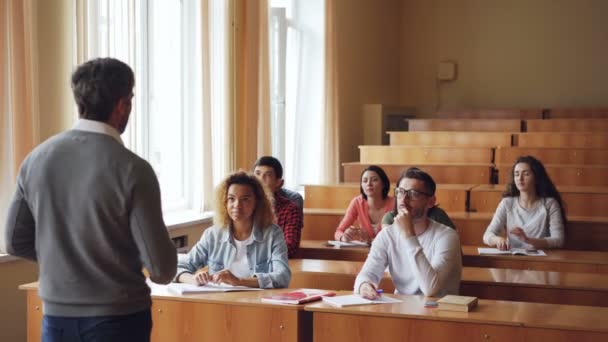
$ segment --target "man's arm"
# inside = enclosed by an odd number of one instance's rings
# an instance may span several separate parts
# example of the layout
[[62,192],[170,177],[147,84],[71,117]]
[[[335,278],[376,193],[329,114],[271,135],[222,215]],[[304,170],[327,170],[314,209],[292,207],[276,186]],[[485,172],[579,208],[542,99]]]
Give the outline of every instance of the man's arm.
[[406,237],[402,234],[401,238],[405,239],[404,245],[406,249],[407,261],[410,265],[418,280],[420,288],[425,296],[434,296],[446,290],[450,280],[449,278],[455,268],[462,268],[460,242],[456,231],[450,230],[436,241],[432,259],[429,260],[423,251],[417,236]]
[[176,249],[170,238],[162,216],[160,189],[157,179],[150,165],[143,162],[135,173],[135,184],[132,190],[130,221],[131,230],[143,264],[149,272],[151,280],[157,283],[169,283],[176,274],[177,266],[177,254]]
[[293,202],[288,202],[289,204],[283,209],[281,214],[282,218],[282,228],[288,251],[288,257],[291,258],[295,257],[299,248],[303,223],[302,213]]
[[376,288],[377,288],[384,274],[385,269],[388,265],[388,255],[387,250],[389,246],[387,239],[388,235],[388,230],[382,230],[377,236],[372,245],[367,258],[361,270],[356,278],[354,286],[354,292],[359,293],[361,285],[365,283],[370,283]]
[[35,247],[35,237],[36,223],[28,204],[24,196],[24,191],[22,185],[23,165],[17,183],[17,187],[9,208],[7,217],[5,233],[6,249],[7,253],[16,256],[37,262],[37,255]]

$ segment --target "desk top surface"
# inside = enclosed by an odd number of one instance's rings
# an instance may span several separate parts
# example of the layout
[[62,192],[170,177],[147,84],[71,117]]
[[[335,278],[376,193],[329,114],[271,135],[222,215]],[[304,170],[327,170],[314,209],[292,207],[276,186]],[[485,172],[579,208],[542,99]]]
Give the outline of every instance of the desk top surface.
[[[493,324],[558,329],[579,330],[601,332],[608,333],[608,308],[598,307],[517,302],[486,300],[479,300],[478,306],[472,312],[456,312],[425,308],[424,303],[428,298],[423,296],[403,295],[388,295],[402,300],[402,303],[374,305],[366,305],[337,308],[321,302],[312,303],[304,307],[306,311],[398,318],[451,321],[470,323]],[[347,291],[339,294],[348,294]]]

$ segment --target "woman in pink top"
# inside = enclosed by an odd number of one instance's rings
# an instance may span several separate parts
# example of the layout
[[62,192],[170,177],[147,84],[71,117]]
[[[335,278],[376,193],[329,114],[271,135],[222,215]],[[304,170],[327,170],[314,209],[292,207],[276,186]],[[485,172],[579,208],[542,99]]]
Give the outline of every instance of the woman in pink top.
[[[335,232],[335,239],[339,241],[348,241],[357,240],[367,242],[371,242],[376,235],[381,229],[381,224],[382,218],[385,213],[393,210],[394,206],[394,198],[388,195],[390,187],[390,182],[384,170],[378,166],[372,165],[363,170],[361,176],[360,193],[362,194],[354,198],[351,202],[344,217]],[[353,225],[358,222],[356,226]]]

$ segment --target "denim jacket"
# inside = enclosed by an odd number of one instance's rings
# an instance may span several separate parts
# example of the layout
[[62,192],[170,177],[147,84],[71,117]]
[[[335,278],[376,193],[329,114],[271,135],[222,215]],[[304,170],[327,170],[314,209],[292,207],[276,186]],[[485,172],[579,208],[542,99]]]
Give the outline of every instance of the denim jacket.
[[[287,249],[282,230],[276,225],[272,224],[262,230],[254,223],[253,232],[253,243],[247,246],[247,257],[251,272],[257,278],[260,288],[287,288],[291,278],[291,272],[289,268]],[[183,272],[194,273],[203,266],[208,266],[208,272],[212,275],[228,267],[234,259],[237,251],[233,235],[228,227],[219,227],[215,225],[205,230],[201,238],[186,256],[178,261],[176,280]]]

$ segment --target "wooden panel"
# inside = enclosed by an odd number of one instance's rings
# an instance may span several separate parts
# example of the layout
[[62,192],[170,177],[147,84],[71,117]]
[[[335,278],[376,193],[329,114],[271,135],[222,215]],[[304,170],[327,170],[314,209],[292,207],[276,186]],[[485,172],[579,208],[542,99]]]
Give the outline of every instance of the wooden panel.
[[[578,216],[601,217],[608,216],[608,187],[584,187],[560,186],[558,189],[566,206],[567,216]],[[507,186],[501,184],[499,185],[481,185],[472,189],[469,198],[469,211],[494,213],[502,198],[502,194]]]
[[304,209],[304,224],[301,239],[316,240],[333,240],[335,231],[344,215],[344,210],[334,210],[330,212],[326,210],[318,211],[314,211],[310,209]]
[[516,119],[462,119],[458,120],[450,119],[408,119],[408,128],[410,132],[415,131],[451,131],[486,132],[520,132],[521,130],[522,120]]
[[[493,168],[491,164],[421,164],[423,163],[390,164],[378,163],[377,165],[383,168],[387,174],[391,182],[395,183],[399,178],[400,174],[407,169],[414,166],[421,168],[432,176],[436,183],[441,184],[486,184],[491,183],[492,172]],[[359,181],[362,170],[372,164],[355,162],[355,163],[343,163],[344,173],[344,182],[357,182]]]
[[[346,209],[354,197],[360,195],[360,183],[342,183],[344,184],[324,185],[304,185],[304,207],[308,208]],[[391,186],[391,192],[394,187]],[[393,193],[389,193],[390,196]]]
[[457,109],[455,110],[444,110],[438,111],[435,115],[436,118],[480,119],[541,119],[543,116],[543,109]]
[[379,164],[387,163],[406,164],[426,164],[439,163],[443,164],[456,163],[492,163],[493,159],[493,150],[488,147],[465,147],[457,146],[453,147],[425,146],[393,146],[382,145],[380,146],[360,146],[360,163]]
[[551,109],[546,112],[546,117],[551,119],[558,118],[608,118],[608,108],[560,108],[556,109]]
[[[305,208],[313,208],[346,209],[354,197],[360,195],[359,184],[351,183],[343,183],[334,185],[305,185]],[[438,184],[436,191],[437,202],[445,211],[465,211],[466,207],[467,191],[475,185]],[[394,187],[391,184],[391,189],[389,193],[392,197]]]
[[523,147],[501,147],[496,149],[495,160],[496,164],[512,165],[520,156],[531,155],[538,159],[545,165],[553,164],[566,165],[608,165],[608,149],[569,148],[545,148]]
[[[566,229],[566,236],[564,249],[571,250],[608,251],[608,220],[604,217],[580,217],[572,216],[568,218],[568,223]],[[491,221],[493,213],[460,213],[456,215],[450,215],[450,217],[455,224],[459,233],[461,243],[464,245],[483,245],[483,235]]]
[[487,147],[508,146],[512,146],[512,134],[501,132],[388,132],[390,139],[390,145],[394,146],[398,145],[417,146],[439,146],[462,147]]
[[166,341],[271,341],[298,341],[298,311],[292,310],[288,311],[270,307],[230,305],[178,301],[155,299],[153,307],[153,331],[151,341],[157,342]]
[[560,119],[538,120],[526,120],[526,131],[529,132],[603,132],[601,133],[608,131],[608,119],[591,119],[587,118],[585,119]]
[[418,316],[414,319],[348,314],[322,313],[315,312],[314,317],[314,329],[313,338],[315,342],[340,342],[395,341],[446,341],[463,342],[502,341],[506,342],[521,341],[523,336],[523,328],[512,326],[504,326],[485,324],[477,324],[431,320],[425,320]]
[[547,133],[535,132],[533,133],[522,133],[514,134],[515,140],[514,146],[527,147],[565,148],[595,148],[604,149],[608,148],[608,134],[579,132],[573,133],[567,133],[563,132],[555,133]]
[[[589,166],[573,165],[545,165],[545,168],[553,183],[558,186],[593,186],[608,187],[608,165],[602,166],[593,165]],[[512,165],[497,165],[496,167],[498,171],[498,183],[505,184],[509,182]]]
[[42,302],[37,293],[37,290],[27,290],[27,342],[37,342],[41,341],[41,330],[43,317]]

